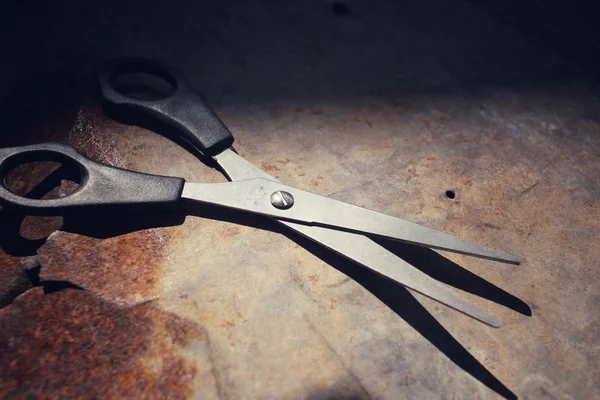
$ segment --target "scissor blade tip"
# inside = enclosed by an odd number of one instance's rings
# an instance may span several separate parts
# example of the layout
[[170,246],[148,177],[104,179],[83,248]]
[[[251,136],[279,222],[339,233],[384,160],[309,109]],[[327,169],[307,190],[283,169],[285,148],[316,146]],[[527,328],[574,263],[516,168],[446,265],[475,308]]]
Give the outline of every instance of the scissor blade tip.
[[494,328],[498,328],[502,326],[502,323],[494,317],[486,313],[477,315],[471,314],[466,314],[469,316],[480,322],[481,322],[489,326]]
[[509,264],[516,265],[520,265],[521,261],[516,257],[508,254],[502,254],[501,256],[497,256],[490,259]]
[[493,317],[488,315],[484,318],[475,318],[477,319],[481,322],[485,323],[485,324],[494,328],[498,328],[502,326],[502,324],[500,321]]
[[511,256],[510,257],[507,261],[509,262],[509,263],[517,266],[521,264],[521,262],[517,257]]

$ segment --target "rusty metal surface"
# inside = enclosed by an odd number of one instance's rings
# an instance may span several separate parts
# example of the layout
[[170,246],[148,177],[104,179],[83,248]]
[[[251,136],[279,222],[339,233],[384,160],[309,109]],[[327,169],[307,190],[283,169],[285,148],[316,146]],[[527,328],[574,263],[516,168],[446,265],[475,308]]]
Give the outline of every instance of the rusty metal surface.
[[127,234],[107,239],[99,239],[63,232],[56,232],[49,239],[47,244],[40,248],[38,252],[41,269],[40,277],[42,281],[66,281],[92,292],[107,300],[131,304],[144,302],[158,297],[159,292],[155,287],[158,279],[155,275],[160,270],[157,264],[164,256],[169,246],[169,241],[164,231],[157,229]]
[[0,293],[0,307],[4,307],[10,304],[15,297],[32,287],[32,284],[21,262],[20,257],[11,256],[3,252],[0,252],[0,286],[2,289]]
[[[435,253],[400,245],[384,244],[426,272],[465,291],[469,299],[504,322],[500,329],[489,328],[423,297],[415,296],[262,220],[190,206],[186,221],[165,221],[162,215],[69,221],[31,219],[16,228],[32,240],[22,243],[2,233],[0,297],[6,305],[0,312],[0,394],[15,397],[256,398],[315,399],[338,398],[526,398],[593,398],[599,391],[599,245],[600,101],[597,87],[560,58],[532,44],[463,3],[429,0],[419,5],[348,3],[352,13],[339,16],[321,2],[233,4],[181,2],[166,15],[157,3],[121,6],[122,21],[110,9],[76,3],[47,11],[70,22],[59,26],[38,20],[52,50],[39,49],[48,69],[64,71],[29,87],[39,98],[16,101],[10,83],[0,85],[10,115],[25,107],[30,118],[2,137],[2,146],[53,140],[69,143],[91,157],[115,165],[152,173],[182,176],[189,181],[224,182],[223,176],[168,140],[152,132],[117,124],[103,116],[89,74],[95,64],[118,53],[159,56],[180,67],[232,130],[239,153],[285,183],[430,226],[519,256],[524,262],[519,268],[447,253],[448,262]],[[16,61],[5,68],[16,77],[20,70]],[[15,183],[32,184],[17,174]],[[39,267],[39,282],[30,276]]]
[[[0,369],[3,379],[0,395],[4,398],[26,398],[30,396],[54,398],[175,398],[183,398],[192,394],[194,383],[202,382],[204,391],[208,389],[206,383],[211,380],[210,370],[201,370],[202,366],[210,366],[205,333],[193,323],[156,309],[148,303],[132,307],[120,307],[89,292],[67,289],[45,295],[42,288],[35,288],[17,298],[12,305],[0,311],[0,326],[3,333],[0,343],[3,351]],[[194,353],[183,351],[194,347]]]

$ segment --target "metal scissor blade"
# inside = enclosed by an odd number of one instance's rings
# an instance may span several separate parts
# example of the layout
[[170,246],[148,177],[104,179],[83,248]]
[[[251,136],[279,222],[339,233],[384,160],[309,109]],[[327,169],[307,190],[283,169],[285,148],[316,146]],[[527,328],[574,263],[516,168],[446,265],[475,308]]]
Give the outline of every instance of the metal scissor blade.
[[[380,236],[417,245],[469,255],[512,264],[520,264],[519,260],[514,256],[420,225],[387,215],[285,185],[271,179],[256,178],[228,183],[217,184],[193,183],[186,183],[182,197],[195,200],[265,215],[285,220],[323,226],[338,230],[345,230]],[[278,209],[271,204],[271,195],[277,192],[288,192],[293,198],[293,207],[286,209]]]
[[[352,232],[338,231],[316,226],[313,226],[278,220],[284,225],[317,242],[351,260],[407,287],[465,314],[494,327],[500,326],[500,322],[487,313],[451,291],[443,285],[366,237]],[[277,181],[269,175],[235,153],[231,150],[227,150],[214,157],[230,180],[242,180],[260,177]]]
[[323,227],[304,225],[286,221],[278,221],[290,228],[373,271],[401,284],[406,287],[422,294],[493,327],[498,327],[502,324],[491,315],[454,293],[448,288],[366,237],[361,235],[348,232],[331,230]]

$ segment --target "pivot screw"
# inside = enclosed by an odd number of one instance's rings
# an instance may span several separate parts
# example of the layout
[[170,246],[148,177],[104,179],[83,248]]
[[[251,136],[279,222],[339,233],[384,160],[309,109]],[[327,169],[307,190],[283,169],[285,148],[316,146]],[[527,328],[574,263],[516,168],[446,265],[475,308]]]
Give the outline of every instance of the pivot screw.
[[288,209],[292,207],[294,203],[294,199],[292,195],[288,192],[284,191],[275,191],[270,197],[271,204],[275,207],[279,209]]

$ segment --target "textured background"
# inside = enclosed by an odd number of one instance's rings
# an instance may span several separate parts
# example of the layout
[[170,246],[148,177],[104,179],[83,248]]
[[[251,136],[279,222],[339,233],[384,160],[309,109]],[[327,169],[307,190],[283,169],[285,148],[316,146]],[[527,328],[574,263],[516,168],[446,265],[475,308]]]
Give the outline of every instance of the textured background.
[[[264,220],[202,207],[190,207],[179,215],[97,217],[78,221],[17,216],[0,210],[0,383],[0,397],[199,398],[365,399],[428,398],[591,398],[599,394],[600,213],[599,156],[600,103],[598,87],[569,62],[463,1],[377,2],[348,1],[345,8],[313,0],[299,2],[255,1],[209,2],[66,2],[56,5],[23,2],[0,19],[11,34],[0,37],[5,56],[0,77],[2,147],[52,140],[69,143],[96,160],[145,172],[181,176],[189,181],[224,182],[225,178],[167,139],[140,128],[121,125],[103,116],[93,81],[93,69],[108,57],[123,55],[158,57],[180,68],[232,131],[240,154],[285,183],[436,228],[519,256],[523,265],[514,267],[483,260],[386,243],[392,251],[436,278],[467,292],[463,295],[504,322],[496,330],[374,275]],[[13,173],[11,185],[22,193],[30,191],[46,172],[41,168]],[[446,190],[455,190],[455,199],[446,198]]]

